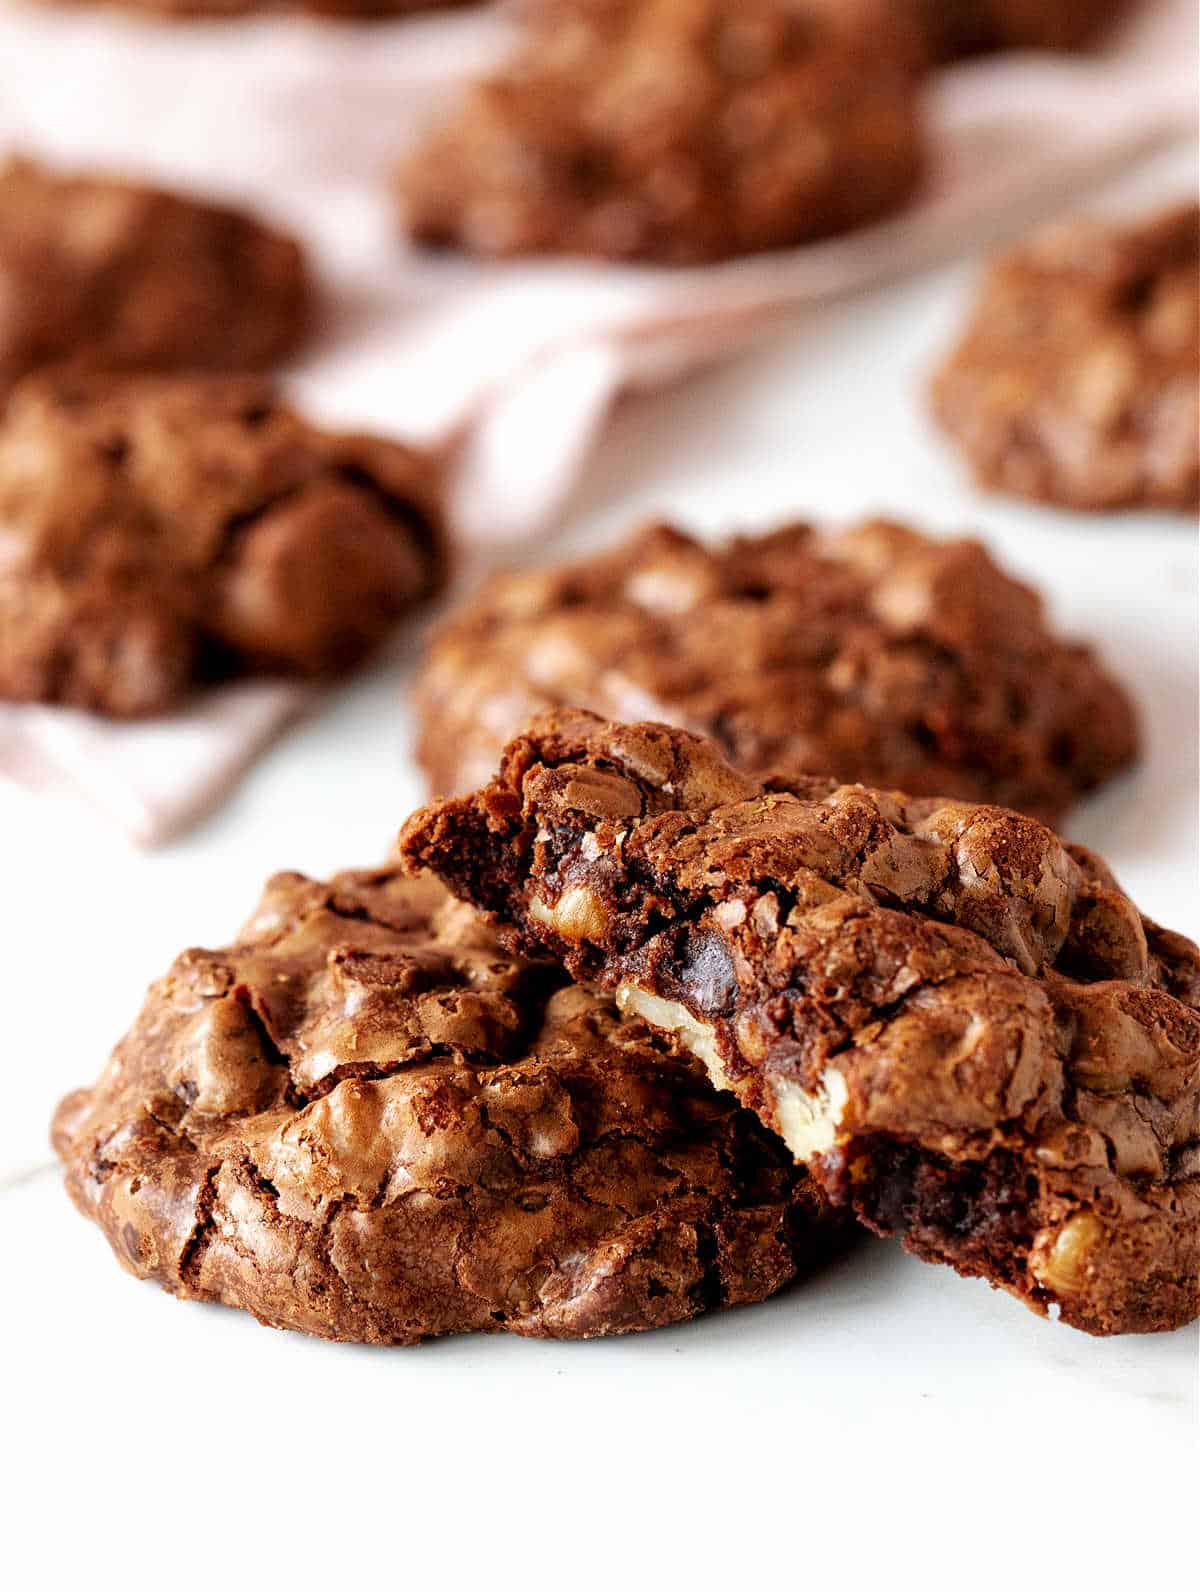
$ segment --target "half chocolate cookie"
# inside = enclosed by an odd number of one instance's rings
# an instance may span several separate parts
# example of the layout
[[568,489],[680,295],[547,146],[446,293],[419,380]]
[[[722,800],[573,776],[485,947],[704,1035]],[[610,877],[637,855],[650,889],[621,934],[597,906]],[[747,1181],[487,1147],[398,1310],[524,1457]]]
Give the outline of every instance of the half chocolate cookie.
[[756,775],[778,768],[1008,805],[1052,819],[1134,759],[1139,741],[1134,710],[1126,693],[1086,646],[1054,631],[1038,592],[1008,575],[976,540],[935,540],[899,524],[874,520],[835,534],[794,523],[767,535],[705,546],[668,524],[649,524],[613,550],[551,568],[499,575],[435,633],[417,682],[419,756],[438,795],[466,790],[489,779],[505,743],[538,711],[580,706],[617,720],[656,719],[714,737],[732,763]]
[[188,950],[158,984],[96,1085],[66,1098],[55,1117],[54,1136],[75,1204],[100,1225],[123,1266],[179,1296],[243,1307],[264,1323],[336,1339],[395,1345],[468,1329],[578,1339],[650,1328],[766,1297],[849,1242],[851,1229],[777,1139],[729,1096],[716,1094],[695,1062],[607,999],[564,984],[549,965],[507,954],[476,914],[430,879],[406,880],[395,867],[340,875],[324,885],[295,874],[276,875],[236,944],[219,951]]
[[1010,810],[797,777],[768,787],[731,769],[711,742],[659,725],[616,726],[579,712],[545,716],[508,748],[498,777],[477,793],[423,810],[404,827],[401,855],[500,919],[510,945],[559,958],[576,978],[614,993],[619,1006],[689,1047],[711,1076],[776,1131],[834,1200],[848,1204],[875,1232],[898,1235],[914,1253],[1004,1287],[1033,1307],[1095,1334],[1175,1328],[1200,1313],[1200,950],[1142,917],[1099,859]]

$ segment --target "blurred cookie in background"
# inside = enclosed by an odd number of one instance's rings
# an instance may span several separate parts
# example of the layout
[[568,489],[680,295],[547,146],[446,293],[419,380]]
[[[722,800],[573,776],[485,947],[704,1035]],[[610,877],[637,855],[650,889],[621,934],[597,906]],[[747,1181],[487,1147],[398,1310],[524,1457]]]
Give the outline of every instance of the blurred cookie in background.
[[240,210],[115,177],[59,172],[17,156],[0,165],[0,397],[21,377],[41,365],[81,356],[106,368],[145,370],[261,368],[289,354],[302,342],[311,318],[312,295],[306,259],[298,242]]
[[575,705],[621,720],[653,719],[712,736],[736,766],[758,776],[777,770],[834,774],[842,780],[1009,805],[1045,817],[1057,815],[1135,758],[1139,736],[1131,700],[1085,646],[1060,636],[1048,625],[1038,593],[1002,572],[977,541],[935,541],[901,525],[872,520],[842,533],[822,534],[802,524],[708,548],[668,525],[651,525],[614,550],[553,568],[498,576],[434,635],[416,686],[420,757],[435,793],[461,792],[488,778],[505,743],[539,710]]
[[947,60],[980,52],[1004,49],[1037,49],[1072,50],[1086,45],[1130,8],[1126,0],[917,0],[932,56],[936,60]]
[[264,378],[207,376],[125,378],[59,371],[30,378],[12,395],[0,437],[0,697],[63,703],[122,718],[162,712],[176,705],[194,686],[254,672],[321,675],[351,667],[443,579],[443,538],[438,475],[428,458],[389,440],[319,431],[286,406]]
[[402,166],[397,183],[407,228],[421,242],[498,256],[558,253],[677,264],[720,259],[801,242],[861,225],[900,207],[915,189],[923,166],[916,61],[922,52],[913,12],[876,0],[550,0],[526,9],[529,32],[523,51],[505,69],[469,90],[465,103]]
[[1127,225],[1081,219],[1047,229],[991,266],[965,334],[933,378],[933,410],[983,486],[1086,511],[1126,508],[1195,509],[1200,499],[1200,207],[1190,203]]

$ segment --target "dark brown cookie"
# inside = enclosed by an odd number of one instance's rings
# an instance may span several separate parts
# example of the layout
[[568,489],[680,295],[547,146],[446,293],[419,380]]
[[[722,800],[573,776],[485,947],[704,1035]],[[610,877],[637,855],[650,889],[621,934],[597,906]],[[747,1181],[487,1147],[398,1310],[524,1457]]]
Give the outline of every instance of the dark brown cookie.
[[446,1332],[507,1330],[534,1337],[591,1337],[667,1325],[714,1308],[761,1300],[847,1241],[847,1229],[775,1137],[707,1083],[701,1069],[602,998],[556,983],[550,969],[506,955],[475,914],[430,879],[412,882],[389,869],[341,875],[322,885],[295,874],[276,875],[237,944],[220,952],[188,951],[150,992],[141,1015],[94,1088],[65,1099],[53,1131],[76,1205],[101,1225],[122,1265],[178,1295],[246,1308],[263,1322],[341,1340],[403,1344]]
[[253,671],[320,674],[350,666],[441,579],[443,548],[437,475],[429,460],[392,441],[319,432],[282,404],[270,384],[255,376],[127,378],[58,373],[30,378],[12,396],[0,433],[0,697],[65,703],[120,717],[168,710],[194,685]]
[[1124,0],[917,0],[933,59],[946,60],[969,54],[1000,49],[1039,49],[1072,50],[1084,46],[1128,8]]
[[500,576],[435,636],[417,686],[421,758],[438,794],[468,789],[490,776],[505,742],[538,710],[577,705],[617,719],[655,718],[715,737],[733,762],[754,773],[780,767],[908,790],[994,801],[1052,817],[1134,758],[1138,736],[1130,701],[1084,647],[1061,639],[1046,626],[1038,594],[1003,574],[975,541],[936,542],[898,525],[872,521],[835,536],[795,524],[768,536],[706,548],[668,526],[650,525],[612,553],[547,570]]
[[535,8],[530,41],[515,62],[475,88],[460,111],[405,163],[398,181],[408,227],[417,239],[492,255],[571,253],[673,263],[712,260],[796,243],[862,224],[900,206],[913,191],[922,165],[914,58],[919,48],[911,15],[883,0],[563,0]]
[[932,386],[933,410],[984,486],[1085,510],[1142,507],[1189,510],[1200,504],[1200,207],[1188,204],[1126,229],[1088,220],[1056,226],[992,265],[966,334],[937,373]]
[[1200,1315],[1200,949],[1143,918],[1099,859],[1027,818],[1001,808],[902,796],[810,777],[767,788],[727,766],[713,743],[660,725],[609,725],[588,714],[548,715],[508,748],[499,776],[479,793],[417,813],[402,834],[401,855],[507,923],[512,944],[560,958],[574,976],[614,992],[619,1006],[678,1039],[705,1063],[711,1077],[777,1131],[828,1192],[879,1234],[897,1234],[913,1252],[1004,1287],[1033,1307],[1095,1334],[1171,1329]]
[[104,177],[60,174],[21,158],[0,165],[0,395],[32,368],[81,356],[108,369],[257,369],[293,351],[308,328],[311,289],[300,245],[243,212],[140,184]]

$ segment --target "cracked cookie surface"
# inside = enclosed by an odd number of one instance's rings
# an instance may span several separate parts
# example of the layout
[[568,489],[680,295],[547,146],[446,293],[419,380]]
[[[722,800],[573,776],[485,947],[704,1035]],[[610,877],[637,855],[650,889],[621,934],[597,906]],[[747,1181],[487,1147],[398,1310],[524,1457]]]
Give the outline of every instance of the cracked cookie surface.
[[702,1069],[607,1000],[563,983],[552,968],[505,953],[478,916],[429,877],[414,882],[394,867],[341,874],[324,885],[295,874],[276,875],[236,944],[221,951],[186,951],[158,984],[96,1085],[66,1098],[55,1115],[54,1138],[75,1204],[100,1225],[124,1267],[180,1296],[245,1308],[265,1323],[334,1339],[394,1345],[468,1329],[574,1339],[650,1328],[766,1297],[848,1241],[850,1231],[776,1138],[706,1082]]
[[558,957],[576,978],[614,992],[618,1005],[672,1036],[783,1139],[829,1193],[878,1233],[900,1235],[908,1249],[1009,1290],[1035,1309],[1097,1334],[1178,1327],[1200,1313],[1200,950],[1142,917],[1100,860],[1029,818],[1003,809],[801,778],[767,787],[731,769],[711,742],[661,725],[611,725],[585,713],[548,714],[510,745],[496,780],[475,794],[418,812],[401,833],[401,856],[498,917],[511,944]]
[[32,368],[79,357],[108,369],[248,369],[262,367],[294,351],[309,327],[311,292],[305,260],[297,242],[239,210],[117,178],[56,172],[22,157],[0,164],[0,396]]
[[1200,206],[1185,204],[1147,220],[1124,226],[1088,219],[1050,227],[991,266],[965,334],[934,376],[931,393],[934,413],[983,486],[1086,511],[1126,508],[1195,509],[1200,502]]
[[490,778],[506,742],[539,710],[575,706],[619,720],[657,719],[714,737],[734,764],[756,774],[776,768],[825,774],[926,794],[995,801],[1051,819],[1134,759],[1138,730],[1130,700],[1087,648],[1053,632],[1037,592],[1004,574],[977,541],[936,541],[898,524],[874,521],[827,535],[799,523],[766,535],[706,547],[666,524],[651,524],[610,552],[553,567],[498,576],[433,635],[417,684],[418,752],[436,794],[464,791]]
[[495,256],[566,253],[675,264],[726,258],[789,245],[857,226],[899,207],[914,190],[923,164],[915,60],[921,47],[907,9],[875,0],[565,0],[533,8],[530,39],[515,60],[469,93],[463,105],[404,163],[397,181],[406,224],[417,240]]
[[167,711],[196,686],[254,673],[325,675],[353,665],[442,580],[443,540],[438,474],[429,459],[389,440],[320,431],[287,407],[263,378],[205,376],[124,378],[58,371],[28,378],[12,396],[0,429],[0,698],[64,703],[121,718]]

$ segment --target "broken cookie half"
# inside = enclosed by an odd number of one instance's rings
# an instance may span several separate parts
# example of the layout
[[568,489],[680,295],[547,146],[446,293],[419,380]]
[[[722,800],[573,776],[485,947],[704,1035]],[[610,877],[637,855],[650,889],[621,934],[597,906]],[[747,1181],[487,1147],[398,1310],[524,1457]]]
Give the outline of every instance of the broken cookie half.
[[979,1276],[1083,1330],[1099,1334],[1172,1329],[1200,1313],[1200,950],[1143,918],[1100,860],[1031,819],[997,807],[892,794],[805,776],[762,783],[732,770],[712,742],[659,724],[621,725],[570,710],[543,716],[508,747],[498,777],[476,794],[425,808],[405,825],[400,848],[410,868],[426,868],[501,921],[509,945],[557,956],[577,979],[615,993],[618,1006],[689,1048],[711,1076],[781,1136],[827,1192],[878,1233],[898,1235],[918,1255]]

